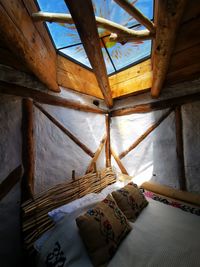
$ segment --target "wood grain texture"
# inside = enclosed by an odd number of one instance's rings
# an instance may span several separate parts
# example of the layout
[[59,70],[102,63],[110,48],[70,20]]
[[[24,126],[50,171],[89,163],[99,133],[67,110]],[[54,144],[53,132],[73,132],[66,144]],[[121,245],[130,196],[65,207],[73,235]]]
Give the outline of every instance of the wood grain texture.
[[106,129],[106,144],[105,148],[106,160],[106,167],[110,167],[111,165],[111,156],[110,141],[110,117],[107,113],[105,117]]
[[22,0],[10,1],[2,0],[0,4],[0,34],[3,38],[7,46],[28,68],[32,72],[51,90],[58,92],[60,91],[57,83],[56,70],[56,54],[54,50],[47,49],[46,44],[39,34],[37,29],[34,24],[25,7]]
[[96,24],[95,17],[91,0],[84,0],[86,1],[78,0],[75,1],[71,0],[65,0],[73,19],[84,47],[89,60],[94,72],[96,76],[97,81],[104,97],[106,103],[108,107],[113,107],[113,102],[109,83],[105,64],[101,48]]
[[60,55],[57,55],[57,73],[58,83],[59,85],[64,87],[65,88],[71,89],[88,95],[94,96],[101,99],[104,99],[101,91],[98,84],[95,76],[93,72],[88,70],[85,68],[67,59]]
[[176,134],[176,149],[178,161],[178,165],[179,181],[179,185],[181,190],[187,191],[186,188],[187,188],[186,185],[185,166],[184,161],[184,156],[183,137],[182,120],[181,107],[179,106],[175,108],[175,116]]
[[156,35],[155,40],[153,44],[153,81],[151,91],[151,95],[154,97],[158,97],[165,81],[170,62],[171,56],[174,50],[175,41],[181,20],[187,1],[188,0],[161,0],[163,1],[156,0],[155,3],[155,20],[154,18],[156,29]]
[[87,154],[91,157],[94,157],[94,153],[84,144],[75,136],[67,129],[56,119],[52,116],[40,105],[36,103],[34,103],[35,106],[44,114],[45,114],[48,119],[52,122],[64,133],[76,144]]
[[24,201],[30,198],[34,195],[34,182],[35,160],[35,150],[34,129],[34,125],[33,102],[32,100],[27,98],[28,99],[23,99],[22,104],[23,115],[22,118],[22,138],[23,136],[22,143],[22,159],[24,171],[21,187],[22,185],[22,201]]
[[31,98],[35,101],[40,103],[58,106],[64,107],[85,112],[88,112],[100,114],[106,114],[108,110],[103,110],[98,108],[92,107],[88,105],[82,104],[79,102],[68,100],[64,98],[46,93],[41,91],[35,90],[21,86],[0,81],[0,93],[4,94],[17,96],[24,97],[29,97]]
[[21,179],[23,171],[22,165],[20,165],[12,171],[0,184],[0,200],[2,200],[10,191],[17,182]]
[[170,114],[172,111],[172,109],[170,109],[170,110],[166,112],[163,116],[160,117],[160,119],[147,129],[133,144],[119,155],[119,159],[122,159],[124,157],[131,151],[141,143],[150,133],[160,125],[162,121],[166,119]]

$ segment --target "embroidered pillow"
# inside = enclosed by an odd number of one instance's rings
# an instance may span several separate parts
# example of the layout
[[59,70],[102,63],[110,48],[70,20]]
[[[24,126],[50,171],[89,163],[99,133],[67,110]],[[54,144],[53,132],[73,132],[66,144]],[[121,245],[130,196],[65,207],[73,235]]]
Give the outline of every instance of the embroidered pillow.
[[112,192],[112,195],[116,202],[119,207],[125,215],[130,221],[134,222],[137,217],[142,210],[143,208],[147,206],[148,202],[140,190],[137,185],[131,182],[124,187],[116,191]]
[[101,266],[109,261],[112,257],[116,251],[120,243],[123,239],[129,232],[131,228],[125,216],[119,208],[111,195],[108,195],[104,200],[98,203],[95,207],[90,209],[83,215],[79,216],[76,220],[77,225],[79,228],[80,234],[84,242],[91,260],[94,266]]

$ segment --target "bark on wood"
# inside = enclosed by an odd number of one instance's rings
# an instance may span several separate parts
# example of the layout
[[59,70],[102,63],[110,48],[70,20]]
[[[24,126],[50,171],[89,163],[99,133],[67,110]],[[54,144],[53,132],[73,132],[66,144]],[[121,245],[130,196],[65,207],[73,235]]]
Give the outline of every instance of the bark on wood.
[[34,104],[42,113],[46,115],[47,118],[51,121],[64,133],[74,142],[87,154],[91,157],[94,157],[94,153],[76,137],[68,130],[57,120],[46,111],[43,107],[38,104],[34,103]]
[[[132,41],[143,40],[151,39],[155,36],[153,34],[147,30],[136,31],[123,26],[119,24],[101,17],[95,17],[96,21],[97,27],[102,28],[109,31],[111,33],[116,33],[118,38],[122,38],[125,40],[129,40],[131,39]],[[37,13],[33,13],[32,16],[35,21],[43,21],[54,22],[63,23],[74,24],[74,22],[71,15],[69,14],[47,13],[49,12],[39,12]]]
[[94,162],[95,164],[97,160],[106,142],[106,134],[101,141],[99,146],[96,151],[93,158],[92,159],[87,169],[85,174],[86,174],[90,172],[92,172],[92,171],[94,168]]
[[91,112],[93,113],[104,114],[108,111],[95,108],[74,101],[68,100],[64,98],[52,95],[51,95],[47,93],[35,90],[21,86],[0,81],[0,93],[5,94],[23,97],[29,97],[33,99],[35,101],[40,103],[58,106],[69,108],[86,112]]
[[176,133],[176,149],[178,160],[179,177],[179,181],[180,189],[182,190],[186,190],[186,179],[185,174],[184,157],[183,139],[182,124],[182,119],[181,108],[180,106],[175,108],[175,115]]
[[169,67],[171,56],[174,49],[175,41],[181,20],[187,0],[173,1],[175,0],[161,0],[163,1],[156,0],[155,4],[156,8],[155,18],[156,32],[156,36],[155,41],[153,45],[153,82],[151,90],[151,95],[154,97],[158,97],[165,81],[167,72]]
[[33,101],[30,99],[23,99],[22,104],[23,111],[22,126],[22,137],[23,135],[22,144],[22,159],[24,171],[24,174],[22,180],[22,201],[23,201],[33,196],[34,192],[34,175],[35,163],[34,138],[33,130],[34,126],[33,124],[34,122],[33,105]]
[[[113,102],[109,83],[105,64],[101,48],[100,42],[96,25],[95,17],[91,0],[84,0],[86,1],[78,0],[75,1],[71,0],[65,0],[73,19],[84,47],[89,60],[94,72],[96,76],[97,81],[104,97],[106,103],[108,107],[113,107]],[[84,17],[83,15],[84,12]]]
[[145,189],[165,196],[168,197],[182,201],[200,206],[200,195],[188,192],[175,189],[168,186],[166,186],[152,182],[145,182],[140,186]]
[[112,148],[111,149],[111,153],[118,165],[120,169],[123,174],[127,174],[128,176],[128,173],[121,161],[118,156]]
[[121,6],[124,10],[132,16],[139,22],[147,28],[150,32],[154,33],[155,31],[155,27],[153,23],[144,15],[133,5],[128,1],[126,0],[114,0],[117,4]]
[[119,116],[128,115],[136,113],[144,113],[151,112],[156,110],[160,110],[172,107],[176,107],[178,105],[182,105],[188,103],[197,102],[195,101],[200,101],[200,93],[194,93],[196,94],[192,94],[184,96],[178,97],[160,101],[158,101],[150,103],[137,105],[127,108],[123,108],[111,111],[110,114],[112,117]]
[[145,133],[140,136],[130,147],[119,155],[119,158],[122,159],[124,157],[137,146],[149,135],[152,131],[160,125],[162,121],[168,117],[172,111],[172,109],[171,109],[165,113],[159,120],[146,130]]
[[110,167],[111,165],[111,157],[110,142],[110,117],[107,113],[106,116],[106,132],[107,136],[106,141],[105,151],[106,157],[106,167]]
[[22,177],[23,169],[21,165],[20,165],[10,173],[0,184],[0,200],[2,200],[10,191],[14,186],[20,179]]
[[36,75],[42,83],[44,83],[49,89],[54,91],[59,92],[60,90],[57,83],[56,72],[56,54],[55,49],[49,50],[46,46],[46,42],[42,39],[37,30],[31,18],[28,13],[26,8],[21,0],[12,1],[2,0],[0,4],[0,34],[4,40],[7,46],[17,57],[20,60],[28,67],[28,69]]

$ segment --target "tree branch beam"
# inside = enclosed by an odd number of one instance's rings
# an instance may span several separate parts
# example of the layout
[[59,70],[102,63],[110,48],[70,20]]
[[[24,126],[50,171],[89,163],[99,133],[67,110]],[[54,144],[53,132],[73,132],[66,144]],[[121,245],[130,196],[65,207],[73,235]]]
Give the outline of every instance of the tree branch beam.
[[[130,41],[145,40],[152,39],[155,35],[149,31],[147,30],[136,31],[123,26],[119,24],[103,18],[95,16],[97,28],[98,27],[103,28],[111,33],[110,38],[111,41],[121,42],[124,41]],[[70,14],[56,13],[40,12],[36,12],[38,13],[33,13],[32,16],[35,21],[44,21],[61,23],[74,24],[73,18]]]
[[114,0],[116,3],[128,13],[132,16],[139,22],[147,28],[151,33],[155,33],[155,27],[154,23],[150,20],[144,15],[133,5],[127,0]]
[[128,173],[121,161],[115,151],[111,148],[111,153],[118,165],[120,169],[123,174],[127,174],[128,176]]

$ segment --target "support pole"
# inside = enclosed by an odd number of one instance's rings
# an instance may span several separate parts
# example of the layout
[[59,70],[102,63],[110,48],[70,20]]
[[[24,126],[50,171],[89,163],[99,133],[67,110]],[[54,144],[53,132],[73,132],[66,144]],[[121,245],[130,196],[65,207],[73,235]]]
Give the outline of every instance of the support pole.
[[110,142],[110,118],[109,114],[106,114],[106,130],[107,136],[105,149],[106,157],[106,167],[110,167],[111,165],[111,157]]

